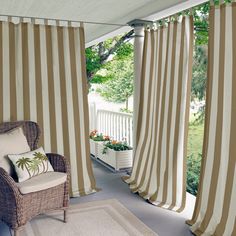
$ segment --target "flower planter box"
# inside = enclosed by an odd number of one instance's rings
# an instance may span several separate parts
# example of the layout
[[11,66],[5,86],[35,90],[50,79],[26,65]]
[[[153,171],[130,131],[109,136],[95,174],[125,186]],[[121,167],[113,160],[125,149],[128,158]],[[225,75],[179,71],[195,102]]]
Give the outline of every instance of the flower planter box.
[[133,154],[133,150],[118,151],[114,151],[113,149],[108,148],[105,154],[102,153],[104,147],[102,143],[100,143],[99,142],[97,152],[98,150],[98,154],[97,158],[101,160],[105,163],[112,167],[117,171],[121,169],[129,168],[133,167],[132,166],[133,160],[132,162]]
[[90,140],[90,152],[96,159],[98,155],[98,143],[104,143],[101,141],[95,141],[91,139]]

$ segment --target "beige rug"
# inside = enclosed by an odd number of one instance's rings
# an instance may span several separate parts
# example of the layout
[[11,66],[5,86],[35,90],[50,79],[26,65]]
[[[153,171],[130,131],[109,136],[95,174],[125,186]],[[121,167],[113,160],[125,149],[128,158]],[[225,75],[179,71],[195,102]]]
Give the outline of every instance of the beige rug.
[[71,205],[69,210],[68,221],[66,224],[62,222],[62,210],[45,215],[41,215],[35,218],[29,223],[26,225],[25,229],[21,231],[20,236],[90,236],[126,236],[130,235],[135,236],[158,236],[154,232],[143,223],[139,219],[123,206],[120,202],[115,199],[110,199],[110,200],[91,202],[81,204]]

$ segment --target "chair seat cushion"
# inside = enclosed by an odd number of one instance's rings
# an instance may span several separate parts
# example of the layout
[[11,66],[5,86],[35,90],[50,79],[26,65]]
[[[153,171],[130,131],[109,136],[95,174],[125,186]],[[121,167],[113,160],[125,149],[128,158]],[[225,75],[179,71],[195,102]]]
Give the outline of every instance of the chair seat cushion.
[[65,183],[67,178],[67,174],[66,173],[56,172],[47,172],[31,178],[31,179],[25,181],[20,183],[17,183],[17,185],[19,189],[22,194],[26,194],[34,192],[36,192],[51,188],[61,184]]

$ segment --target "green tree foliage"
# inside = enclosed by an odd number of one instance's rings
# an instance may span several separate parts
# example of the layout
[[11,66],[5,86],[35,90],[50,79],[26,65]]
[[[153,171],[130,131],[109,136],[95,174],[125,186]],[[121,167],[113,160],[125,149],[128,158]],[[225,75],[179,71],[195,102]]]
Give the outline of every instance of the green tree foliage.
[[[209,11],[210,7],[209,3],[205,3],[195,8],[193,13],[194,21],[194,44],[192,84],[191,96],[191,100],[205,100],[206,85],[207,77],[208,40],[209,22]],[[187,163],[187,191],[195,196],[197,194],[199,181],[202,155],[203,126],[204,116],[205,114],[204,109],[198,113],[194,121],[190,124],[189,129],[189,143]]]
[[187,176],[187,191],[192,194],[196,196],[197,194],[199,182],[200,171],[201,165],[201,161],[202,157],[201,154],[198,154],[197,158],[193,153],[187,158],[187,169],[188,167]]
[[199,6],[195,7],[193,12],[194,24],[194,30],[195,44],[196,46],[201,45],[207,45],[208,43],[208,37],[209,19],[209,14],[210,6],[209,2],[202,4]]
[[192,100],[198,99],[199,100],[204,100],[205,98],[206,85],[207,73],[207,59],[208,43],[209,13],[210,5],[209,3],[205,3],[195,8],[194,11],[193,15],[194,19],[194,46],[193,63],[193,67],[192,90]]
[[98,72],[105,67],[107,66],[105,65],[115,57],[120,59],[124,58],[132,53],[133,50],[127,42],[128,41],[129,41],[134,32],[132,29],[131,31],[127,33],[124,35],[117,36],[113,38],[97,44],[86,49],[85,54],[86,52],[86,61],[87,77],[89,82],[94,82],[99,83],[104,82],[108,79],[107,78],[103,78]]
[[87,73],[89,74],[94,73],[101,69],[100,56],[98,52],[98,47],[92,46],[93,47],[86,48],[86,65]]
[[[112,78],[103,84],[103,85],[98,91],[106,100],[119,103],[122,102],[126,102],[126,108],[128,111],[128,99],[133,93],[133,78],[134,74],[133,63],[133,54],[131,50],[129,54],[125,54],[117,55],[117,57],[108,64],[106,68],[107,70],[107,77]],[[129,49],[132,45],[130,44]]]
[[193,70],[192,89],[192,99],[204,100],[205,99],[205,95],[207,75],[207,45],[199,45],[195,46],[194,55],[193,66]]

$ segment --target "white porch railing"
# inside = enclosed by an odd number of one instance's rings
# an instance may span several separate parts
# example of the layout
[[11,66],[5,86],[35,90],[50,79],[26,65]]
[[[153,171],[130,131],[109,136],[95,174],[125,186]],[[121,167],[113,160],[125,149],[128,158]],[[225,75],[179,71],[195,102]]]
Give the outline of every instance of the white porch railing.
[[89,103],[89,125],[90,131],[97,129],[97,125],[96,121],[97,115],[96,104],[94,103]]
[[90,130],[97,129],[97,130],[105,135],[109,135],[111,137],[116,140],[121,141],[125,138],[127,142],[131,147],[133,144],[133,118],[132,114],[130,114],[98,109],[97,111],[95,103],[91,103],[90,105],[89,103],[90,126]]

